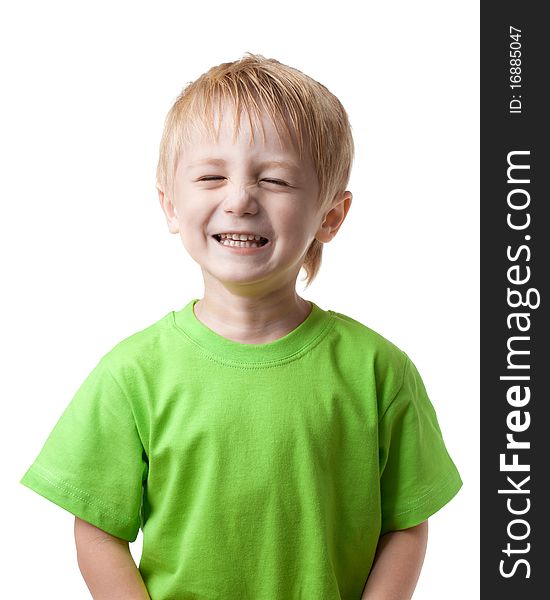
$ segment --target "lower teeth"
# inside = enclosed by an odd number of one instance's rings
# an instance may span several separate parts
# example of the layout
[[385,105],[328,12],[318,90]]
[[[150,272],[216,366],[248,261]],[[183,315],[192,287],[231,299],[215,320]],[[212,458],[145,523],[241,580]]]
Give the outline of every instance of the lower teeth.
[[259,247],[260,245],[256,243],[244,242],[239,242],[235,241],[231,242],[223,241],[220,243],[223,245],[229,246],[244,247]]

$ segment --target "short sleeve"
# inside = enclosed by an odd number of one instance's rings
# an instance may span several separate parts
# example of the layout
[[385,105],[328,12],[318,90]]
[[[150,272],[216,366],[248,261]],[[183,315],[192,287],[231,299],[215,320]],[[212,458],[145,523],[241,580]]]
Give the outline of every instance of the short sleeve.
[[382,513],[381,534],[418,525],[440,509],[453,498],[462,486],[461,477],[445,446],[434,408],[431,403],[422,380],[413,362],[406,357],[401,387],[380,419],[379,432],[380,486]]
[[143,487],[148,471],[147,457],[140,439],[129,402],[107,366],[104,356],[82,384],[52,430],[37,458],[19,482],[75,515],[112,535],[130,541],[136,540],[141,522],[141,512]]

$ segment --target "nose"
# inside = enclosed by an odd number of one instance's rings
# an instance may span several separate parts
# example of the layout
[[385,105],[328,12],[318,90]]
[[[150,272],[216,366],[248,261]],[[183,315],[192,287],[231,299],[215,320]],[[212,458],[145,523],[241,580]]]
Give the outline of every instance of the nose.
[[230,183],[226,188],[226,194],[223,203],[223,207],[225,211],[233,213],[237,215],[241,215],[246,213],[251,214],[257,213],[258,209],[257,201],[254,194],[251,189],[253,186],[242,183]]

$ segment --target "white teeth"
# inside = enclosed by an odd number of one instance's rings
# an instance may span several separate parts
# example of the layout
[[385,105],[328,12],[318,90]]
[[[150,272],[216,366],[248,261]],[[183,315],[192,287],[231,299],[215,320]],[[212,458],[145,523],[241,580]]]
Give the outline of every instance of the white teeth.
[[238,241],[256,240],[259,241],[262,237],[258,235],[252,235],[232,233],[221,233],[219,235],[221,239],[232,239]]
[[249,241],[239,241],[231,239],[222,239],[220,243],[223,245],[229,246],[242,247],[260,247],[262,246],[258,243],[253,242]]

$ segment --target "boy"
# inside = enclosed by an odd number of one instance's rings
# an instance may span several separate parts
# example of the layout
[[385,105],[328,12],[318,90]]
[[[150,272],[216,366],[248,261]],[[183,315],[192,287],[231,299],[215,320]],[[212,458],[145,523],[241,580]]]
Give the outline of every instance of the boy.
[[[184,89],[167,116],[157,174],[159,199],[171,233],[179,233],[185,248],[202,269],[205,295],[120,342],[102,357],[69,404],[21,482],[74,514],[78,564],[93,597],[164,600],[205,599],[308,600],[410,599],[417,581],[427,542],[427,519],[458,493],[462,480],[445,447],[437,419],[416,367],[404,352],[360,322],[297,296],[295,282],[302,266],[310,283],[320,267],[322,246],[336,235],[350,208],[352,194],[346,190],[353,158],[353,143],[347,114],[338,100],[323,86],[295,69],[252,53],[237,61],[214,67]],[[142,527],[143,551],[138,570],[128,549]]]

